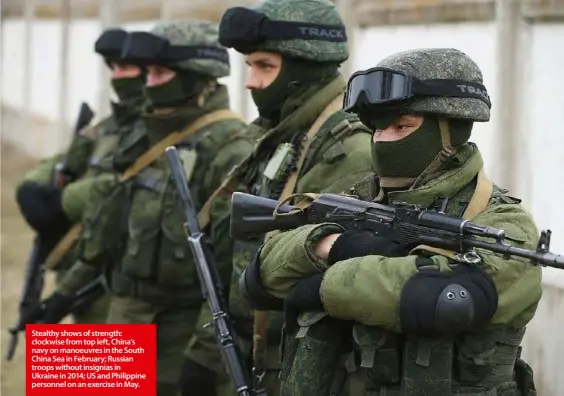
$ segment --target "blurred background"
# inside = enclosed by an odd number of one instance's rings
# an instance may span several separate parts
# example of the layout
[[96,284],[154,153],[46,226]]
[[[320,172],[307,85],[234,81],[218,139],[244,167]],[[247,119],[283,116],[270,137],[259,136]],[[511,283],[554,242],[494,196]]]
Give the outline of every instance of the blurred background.
[[[454,47],[470,55],[480,66],[493,103],[491,122],[476,124],[472,140],[481,148],[489,177],[522,199],[525,207],[532,212],[539,226],[553,230],[552,250],[564,254],[564,120],[564,0],[335,0],[347,25],[351,56],[341,69],[346,76],[359,69],[372,67],[382,58],[398,51],[421,47]],[[1,286],[2,394],[16,396],[25,395],[25,348],[21,344],[14,360],[8,365],[4,360],[8,328],[14,320],[27,256],[33,236],[21,219],[13,201],[15,184],[38,159],[65,149],[71,138],[71,129],[82,101],[88,102],[100,119],[107,115],[112,97],[107,67],[93,51],[94,42],[105,27],[120,26],[128,30],[149,30],[157,20],[194,18],[218,21],[226,7],[249,5],[252,1],[222,0],[1,0],[1,7],[1,200]],[[534,369],[539,396],[564,396],[564,330],[564,270],[545,269],[543,298],[527,334],[523,354]],[[222,81],[229,87],[232,108],[250,121],[258,114],[244,84],[246,69],[242,56],[230,50],[232,74]]]

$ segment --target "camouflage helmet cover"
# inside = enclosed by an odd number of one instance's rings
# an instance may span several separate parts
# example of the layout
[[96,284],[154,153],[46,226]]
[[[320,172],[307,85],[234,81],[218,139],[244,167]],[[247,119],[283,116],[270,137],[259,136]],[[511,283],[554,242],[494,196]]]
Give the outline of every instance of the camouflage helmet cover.
[[[207,46],[223,50],[227,50],[218,43],[218,26],[212,22],[197,20],[179,20],[177,21],[165,21],[157,23],[151,31],[151,33],[169,41],[171,45],[188,46]],[[230,72],[230,68],[229,64],[213,59],[190,59],[176,63],[174,66],[180,69],[192,71],[201,74],[219,78],[229,76]]]
[[[334,4],[328,0],[262,0],[249,8],[265,15],[270,19],[276,21],[302,22],[323,25],[334,25],[345,26]],[[347,41],[335,42],[316,40],[292,39],[267,39],[258,46],[257,50],[276,52],[289,57],[321,62],[341,63],[347,60],[349,55]]]
[[[459,50],[450,48],[427,48],[403,51],[390,56],[379,62],[377,66],[403,72],[421,80],[436,79],[448,79],[463,80],[483,84],[482,72],[476,63],[468,56]],[[431,113],[444,115],[451,118],[471,120],[481,122],[490,121],[490,109],[486,103],[478,99],[472,98],[442,97],[417,97],[409,105],[407,111],[412,112]]]

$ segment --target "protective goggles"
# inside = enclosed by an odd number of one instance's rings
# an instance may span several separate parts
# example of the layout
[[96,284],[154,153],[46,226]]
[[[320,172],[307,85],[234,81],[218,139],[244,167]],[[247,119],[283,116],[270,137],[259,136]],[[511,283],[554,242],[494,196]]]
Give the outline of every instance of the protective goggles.
[[486,88],[481,83],[452,79],[437,79],[421,80],[402,72],[384,68],[375,67],[367,70],[354,73],[349,79],[343,105],[343,110],[355,112],[362,108],[369,106],[381,106],[390,107],[401,106],[415,97],[447,97],[470,98],[481,100],[491,109],[491,103]]
[[98,39],[95,43],[94,48],[95,52],[107,59],[114,60],[119,60],[121,55],[122,48],[127,38],[128,34],[127,32],[121,29],[110,29],[105,31]]
[[229,57],[226,49],[209,46],[201,46],[173,45],[167,40],[148,32],[131,32],[128,36],[121,53],[122,58],[126,61],[141,65],[159,64],[165,66],[191,59],[209,59],[219,61],[229,65]]
[[227,10],[223,16],[219,28],[219,42],[224,46],[230,48],[234,48],[238,51],[243,53],[251,51],[255,47],[267,39],[289,39],[318,40],[332,42],[347,42],[346,30],[344,25],[324,25],[301,22],[281,21],[276,21],[272,20],[263,14],[243,7],[235,7]]

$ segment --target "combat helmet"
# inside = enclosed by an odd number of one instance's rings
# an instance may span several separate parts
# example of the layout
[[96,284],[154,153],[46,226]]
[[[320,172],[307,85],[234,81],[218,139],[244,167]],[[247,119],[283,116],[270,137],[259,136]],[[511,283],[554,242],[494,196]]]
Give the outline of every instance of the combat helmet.
[[335,63],[339,64],[345,61],[349,57],[346,29],[334,4],[328,0],[262,0],[250,8],[240,7],[229,8],[222,17],[219,30],[219,42],[226,47],[235,49],[239,52],[245,54],[258,51],[275,52],[287,57],[319,62]]
[[375,129],[384,129],[401,114],[418,113],[435,117],[426,117],[415,133],[396,141],[372,143],[373,151],[373,169],[382,177],[401,177],[408,185],[419,182],[439,169],[453,158],[470,137],[474,121],[489,121],[491,102],[483,81],[482,73],[476,63],[461,51],[450,48],[427,48],[399,52],[384,59],[373,68],[355,73],[349,79],[343,105],[344,110],[357,113],[363,123]]
[[94,45],[94,51],[103,57],[107,65],[110,66],[111,62],[121,61],[121,54],[123,46],[129,34],[124,30],[120,28],[111,28],[105,30],[96,41]]
[[176,69],[190,71],[203,75],[218,78],[225,77],[230,74],[230,68],[228,52],[218,41],[218,30],[217,25],[210,22],[197,20],[180,20],[158,22],[150,32],[133,32],[129,34],[122,56],[138,64],[157,64]]
[[450,48],[428,48],[403,51],[390,56],[378,63],[376,67],[367,70],[354,73],[349,80],[344,105],[345,110],[360,111],[370,108],[372,113],[380,106],[387,109],[391,106],[400,106],[405,113],[428,113],[440,115],[449,118],[481,122],[489,121],[490,117],[491,102],[483,81],[482,72],[476,63],[468,56],[459,50]]

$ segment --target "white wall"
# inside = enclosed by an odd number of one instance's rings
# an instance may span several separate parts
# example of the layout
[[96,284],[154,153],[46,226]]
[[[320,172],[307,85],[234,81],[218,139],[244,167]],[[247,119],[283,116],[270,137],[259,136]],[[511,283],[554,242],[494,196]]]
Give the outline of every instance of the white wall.
[[[525,134],[516,131],[515,136],[523,150],[519,161],[524,169],[514,195],[524,198],[524,204],[534,215],[541,227],[552,229],[554,234],[552,240],[553,249],[564,252],[564,210],[556,196],[564,196],[564,183],[554,179],[560,169],[564,169],[564,134],[560,131],[564,121],[564,76],[559,70],[564,62],[564,24],[554,25],[534,25],[525,31],[525,47],[522,60],[526,67],[526,83],[522,94],[524,103],[521,114],[515,115],[523,119]],[[354,62],[354,70],[371,68],[381,59],[401,50],[425,47],[453,47],[461,50],[474,59],[483,71],[484,82],[493,100],[491,122],[475,124],[472,140],[478,144],[484,158],[486,173],[494,174],[499,163],[505,159],[496,156],[496,107],[499,107],[496,80],[495,50],[496,46],[495,27],[494,23],[467,23],[458,25],[407,26],[365,29],[357,34]],[[564,281],[564,270],[556,273],[560,281]],[[495,180],[503,187],[503,180]],[[555,281],[551,275],[546,281]]]
[[[512,138],[518,139],[519,151],[518,162],[513,166],[519,174],[519,181],[513,194],[524,199],[523,204],[534,216],[539,227],[552,229],[551,251],[564,253],[564,207],[561,203],[564,192],[564,180],[562,173],[564,162],[564,77],[561,71],[564,63],[564,23],[531,25],[524,28],[524,48],[520,48],[524,72],[521,94],[521,114],[514,115],[522,122],[521,129],[512,133]],[[497,155],[496,126],[496,110],[499,106],[499,92],[495,83],[498,71],[495,63],[496,32],[494,23],[466,23],[461,25],[404,26],[366,29],[357,33],[353,70],[372,68],[380,59],[401,50],[425,47],[453,47],[461,50],[474,59],[483,71],[484,81],[492,99],[492,115],[490,123],[476,123],[472,138],[479,146],[484,158],[486,173],[495,175],[500,163],[505,160]],[[561,326],[564,321],[564,271],[545,267],[543,274],[543,297],[525,339],[523,355],[534,368],[539,396],[564,395],[564,377],[560,374],[564,368],[564,333]],[[497,183],[503,187],[503,180],[496,178]]]
[[[525,74],[521,91],[522,109],[516,116],[522,121],[521,128],[513,134],[519,141],[519,162],[512,165],[519,173],[519,182],[515,189],[514,195],[524,198],[524,204],[533,214],[539,226],[553,230],[552,250],[564,253],[564,207],[561,203],[564,192],[562,172],[564,168],[564,75],[561,68],[564,63],[564,24],[538,24],[525,28],[521,57]],[[471,56],[482,68],[485,82],[493,102],[492,122],[476,124],[472,140],[478,144],[484,157],[488,174],[494,175],[504,159],[497,156],[496,127],[496,109],[499,105],[496,81],[497,69],[495,59],[496,39],[494,23],[466,23],[457,25],[444,25],[373,28],[357,32],[353,60],[353,69],[369,68],[375,65],[380,59],[397,51],[420,47],[456,47]],[[529,330],[524,353],[534,367],[543,396],[564,395],[564,378],[561,374],[564,364],[564,334],[559,326],[564,320],[564,271],[545,269],[543,281],[546,285],[543,299]],[[92,52],[93,44],[100,31],[101,25],[95,21],[76,20],[70,26],[70,82],[68,100],[68,124],[72,123],[81,101],[86,100],[95,108],[99,90],[108,82],[100,80],[102,61]],[[32,75],[32,111],[55,121],[58,116],[59,63],[60,23],[53,21],[38,21],[33,24]],[[17,107],[23,106],[23,71],[25,28],[23,22],[16,20],[2,20],[2,103]],[[2,131],[3,137],[16,142],[35,155],[47,155],[59,149],[61,140],[55,126],[49,136],[37,136],[28,131]],[[243,109],[242,99],[247,101],[247,121],[256,117],[256,109],[247,92],[240,92],[238,82],[244,75],[246,69],[239,54],[230,51],[233,69],[232,76],[223,80],[230,89],[232,108],[236,111]],[[153,21],[126,25],[125,29],[149,29]],[[496,178],[496,182],[503,186],[504,181]]]

